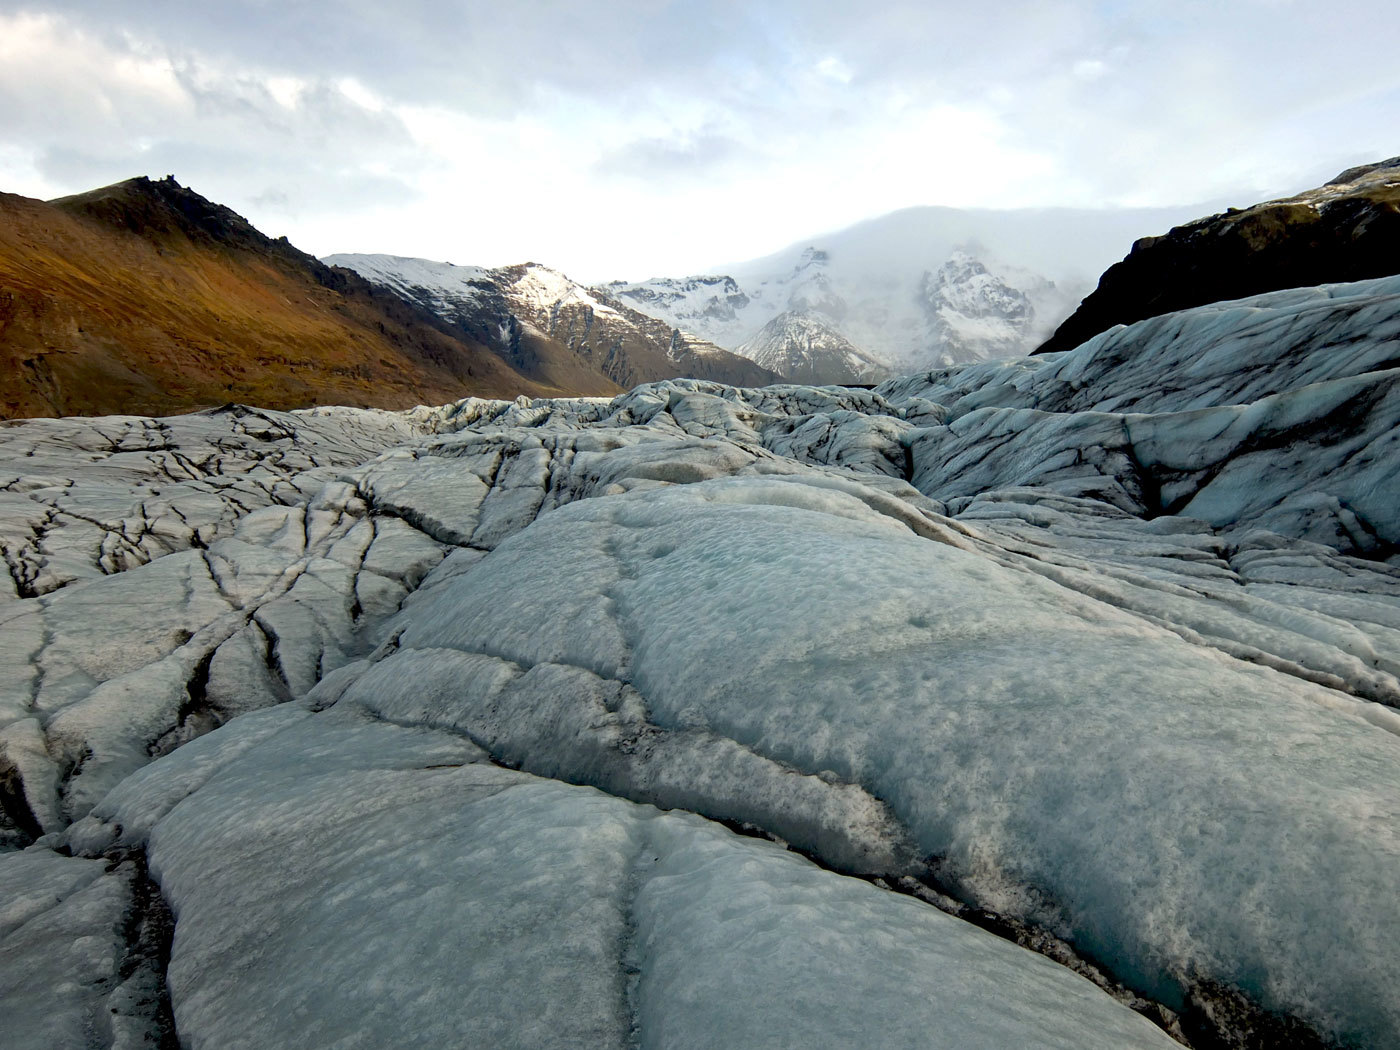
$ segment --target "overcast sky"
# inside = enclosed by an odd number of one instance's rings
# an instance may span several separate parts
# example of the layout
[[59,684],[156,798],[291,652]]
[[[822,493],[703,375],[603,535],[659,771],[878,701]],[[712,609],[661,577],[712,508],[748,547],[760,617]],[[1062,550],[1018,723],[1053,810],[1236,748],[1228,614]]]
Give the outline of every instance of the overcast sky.
[[1227,198],[1240,204],[1313,186],[1350,164],[1400,154],[1400,7],[1392,0],[1322,4],[1290,0],[988,0],[835,3],[824,0],[498,0],[449,4],[417,0],[242,0],[235,2],[69,0],[33,5],[0,0],[0,189],[47,198],[143,174],[176,178],[313,253],[384,252],[490,265],[535,259],[585,279],[679,274],[763,254],[814,234],[917,203],[988,207],[1170,205]]

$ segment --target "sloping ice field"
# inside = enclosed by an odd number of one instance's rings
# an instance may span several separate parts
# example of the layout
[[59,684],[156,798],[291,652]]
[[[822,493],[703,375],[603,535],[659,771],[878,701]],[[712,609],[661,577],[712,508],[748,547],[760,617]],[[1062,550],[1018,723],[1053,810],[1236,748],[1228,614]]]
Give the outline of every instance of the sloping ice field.
[[1400,277],[1226,302],[1111,330],[1068,353],[904,376],[873,390],[785,386],[745,390],[685,380],[643,386],[613,400],[465,402],[409,412],[228,408],[184,417],[30,420],[0,430],[0,777],[0,986],[6,1046],[25,1047],[930,1047],[1396,1046],[1400,1039]]

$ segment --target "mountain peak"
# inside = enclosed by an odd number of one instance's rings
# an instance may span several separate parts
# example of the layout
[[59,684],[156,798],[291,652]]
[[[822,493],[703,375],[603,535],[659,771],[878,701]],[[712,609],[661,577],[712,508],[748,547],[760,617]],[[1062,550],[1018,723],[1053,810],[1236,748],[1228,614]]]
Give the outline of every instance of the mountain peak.
[[880,381],[889,374],[885,365],[855,345],[824,317],[790,309],[772,318],[753,339],[738,348],[737,352],[766,368],[789,377],[794,382],[824,384],[867,384]]
[[[216,242],[223,246],[262,249],[279,244],[290,247],[285,238],[278,241],[264,235],[242,216],[228,207],[217,204],[178,182],[172,174],[158,180],[139,176],[93,190],[52,200],[51,205],[68,213],[149,239],[179,234],[193,241]],[[299,259],[311,258],[297,251]]]

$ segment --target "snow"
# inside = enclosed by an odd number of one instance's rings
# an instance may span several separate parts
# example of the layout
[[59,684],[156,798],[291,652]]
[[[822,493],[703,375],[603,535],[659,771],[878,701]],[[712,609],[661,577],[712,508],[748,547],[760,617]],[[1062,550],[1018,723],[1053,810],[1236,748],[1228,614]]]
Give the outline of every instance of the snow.
[[[1200,213],[1187,209],[1125,212],[1057,210],[971,211],[943,208],[912,208],[799,243],[767,257],[721,267],[712,274],[608,284],[606,290],[629,305],[736,352],[756,341],[766,324],[789,310],[829,324],[887,371],[926,368],[933,364],[1027,353],[1046,338],[1092,288],[1095,276],[1124,255],[1143,229],[1164,229]],[[1008,321],[1003,296],[1024,298],[1032,308],[1028,317]]]
[[884,364],[855,346],[829,323],[789,311],[771,319],[754,338],[736,348],[735,352],[774,372],[797,381],[820,383],[873,383],[889,374]]
[[512,293],[530,303],[536,310],[546,312],[564,306],[584,306],[599,314],[620,318],[619,312],[601,302],[587,290],[555,270],[535,264],[528,264],[520,277],[511,287]]
[[477,301],[481,296],[484,285],[493,279],[493,271],[475,266],[463,266],[409,257],[378,254],[339,254],[325,257],[322,261],[329,265],[344,267],[355,271],[368,280],[386,286],[411,298],[426,292],[439,313]]
[[620,320],[621,314],[565,275],[546,266],[530,263],[517,267],[491,269],[396,256],[367,254],[341,254],[324,257],[323,262],[352,269],[368,280],[389,287],[412,301],[421,302],[449,320],[456,311],[479,305],[492,290],[504,290],[527,316],[546,316],[563,306],[583,306],[605,316]]

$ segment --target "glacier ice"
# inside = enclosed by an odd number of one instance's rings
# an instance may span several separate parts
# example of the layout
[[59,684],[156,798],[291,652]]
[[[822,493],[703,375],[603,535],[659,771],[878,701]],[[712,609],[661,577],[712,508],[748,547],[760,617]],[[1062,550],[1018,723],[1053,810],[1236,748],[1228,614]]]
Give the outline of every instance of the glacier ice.
[[45,1031],[97,1032],[102,1046],[176,1031],[187,1046],[514,1045],[1166,1045],[1169,1039],[1390,1046],[1400,1039],[1400,914],[1392,877],[1400,857],[1400,471],[1396,345],[1400,278],[1222,303],[1110,331],[1067,353],[904,376],[872,390],[787,385],[751,390],[686,379],[646,385],[613,399],[460,403],[408,412],[224,410],[173,419],[34,420],[5,428],[0,447],[0,542],[8,572],[0,630],[0,980],[21,1046],[42,1045]]
[[710,822],[501,768],[459,733],[402,725],[339,704],[318,713],[290,704],[238,720],[132,777],[69,836],[91,847],[106,837],[143,847],[178,920],[167,973],[175,1022],[187,1045],[197,1048],[416,1045],[714,1047],[846,1046],[874,1036],[887,1046],[1168,1047],[1162,1032],[1062,967],[906,897],[827,872],[772,843],[741,837]]

